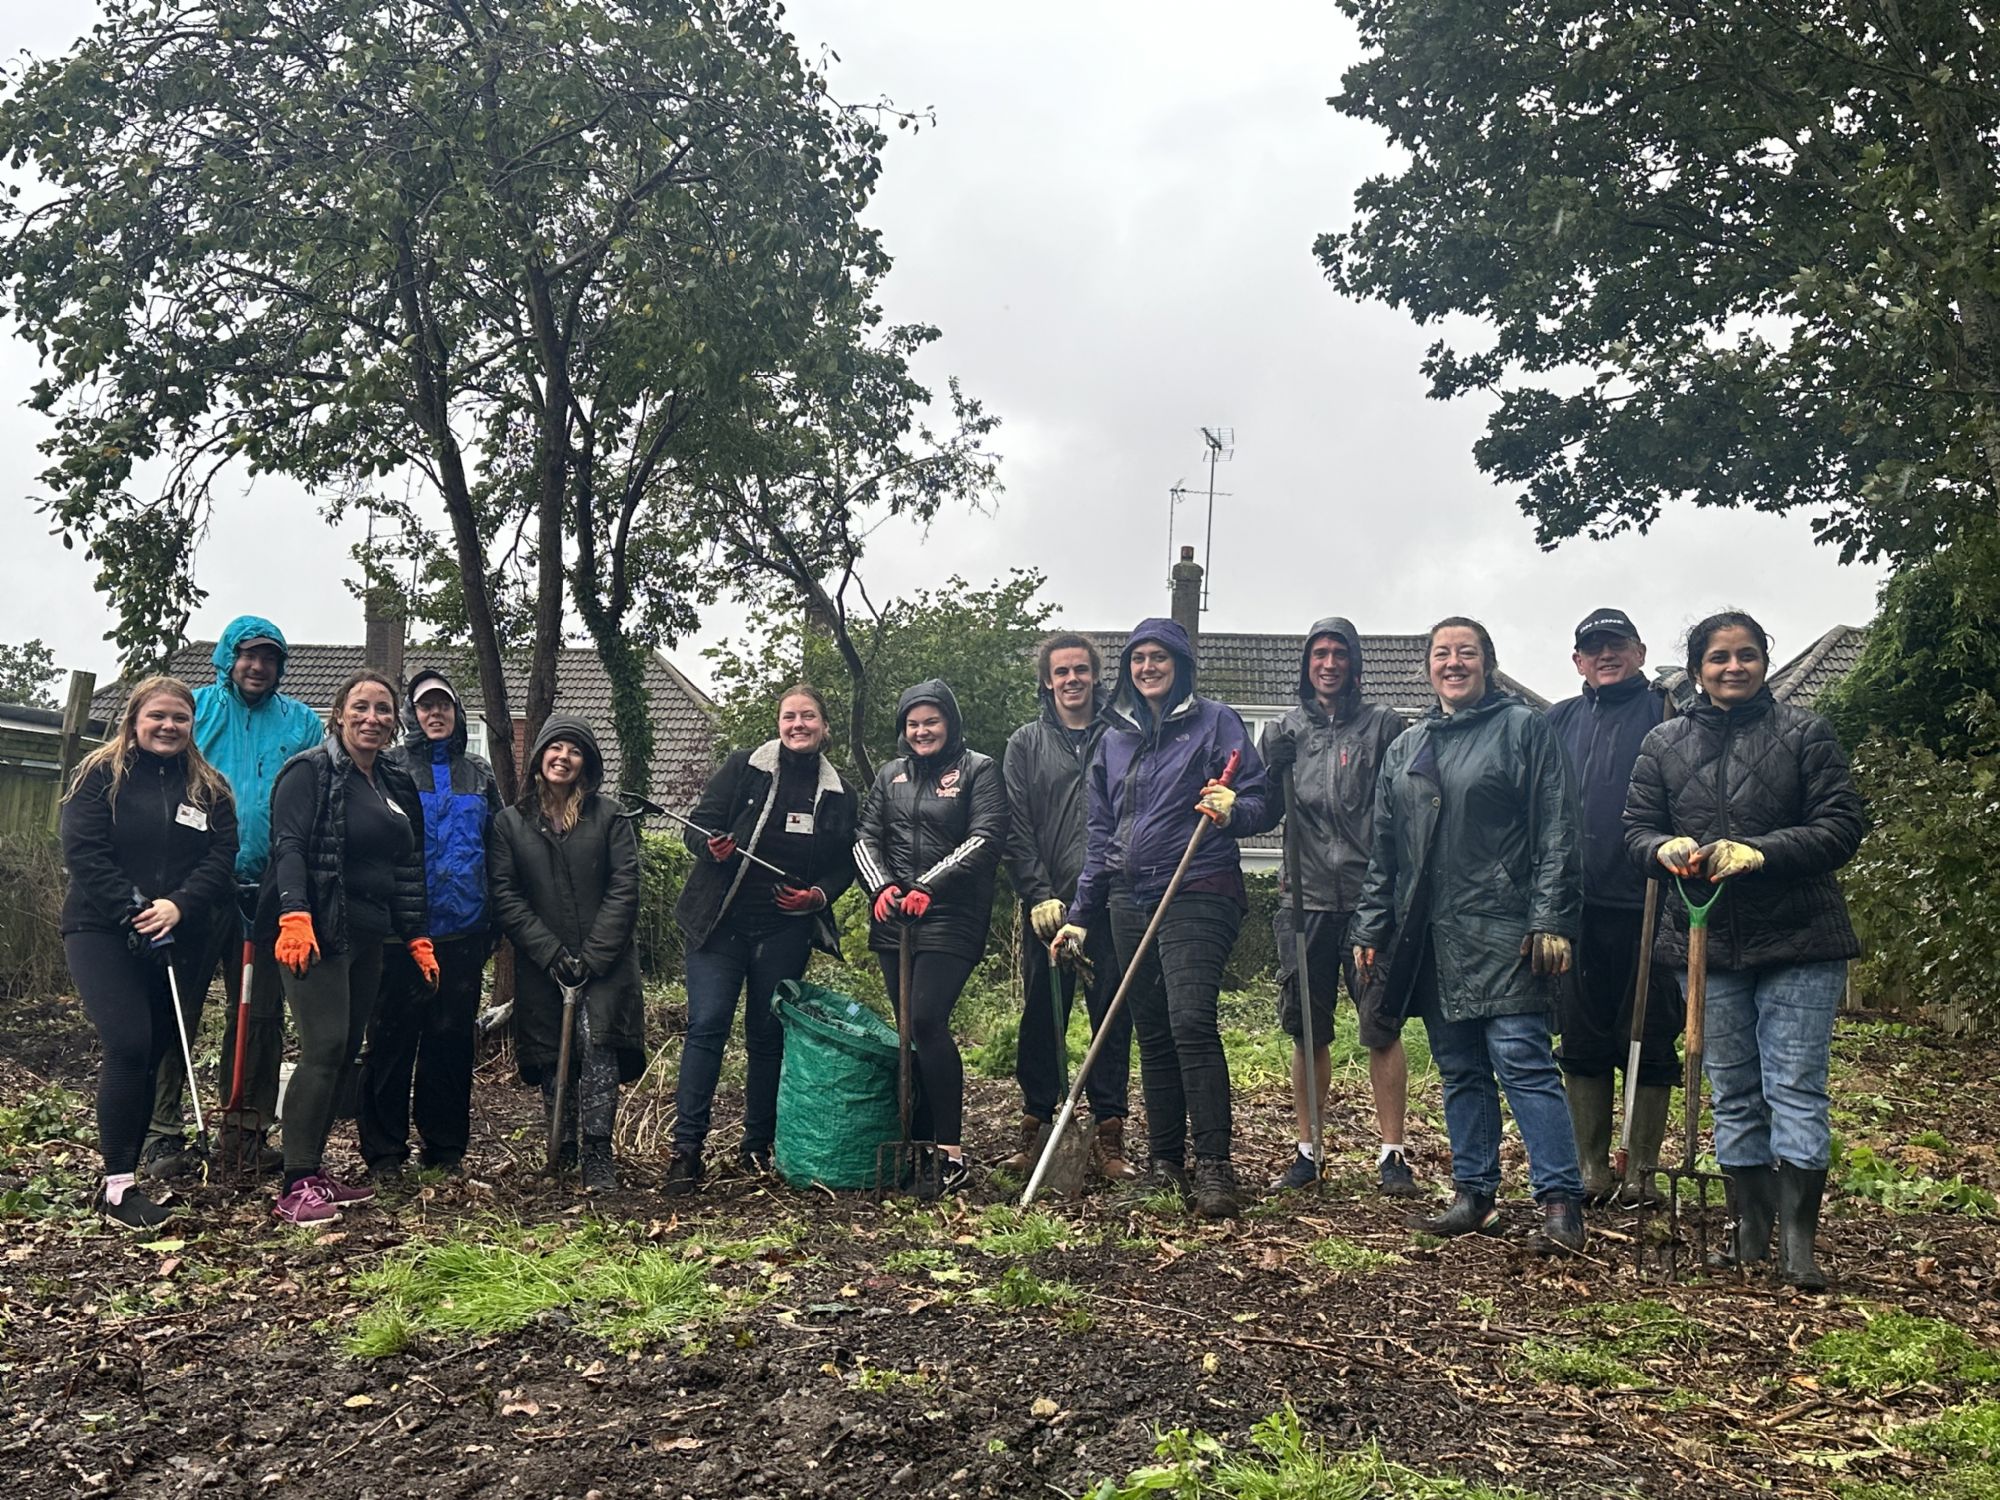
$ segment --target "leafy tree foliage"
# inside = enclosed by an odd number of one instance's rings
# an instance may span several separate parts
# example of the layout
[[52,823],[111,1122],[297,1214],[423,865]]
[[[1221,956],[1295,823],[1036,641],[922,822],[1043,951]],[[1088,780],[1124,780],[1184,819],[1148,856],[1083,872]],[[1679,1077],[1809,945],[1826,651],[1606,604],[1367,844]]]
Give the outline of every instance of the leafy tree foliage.
[[717,686],[719,743],[730,748],[753,746],[773,736],[780,693],[803,676],[825,694],[836,726],[861,702],[864,733],[860,752],[835,740],[829,752],[864,790],[879,763],[896,755],[900,729],[893,710],[903,688],[937,676],[950,683],[961,709],[968,746],[999,758],[1012,731],[1039,711],[1033,654],[1055,608],[1037,597],[1046,579],[1037,571],[1016,569],[1007,578],[976,589],[960,577],[887,604],[855,633],[866,669],[861,694],[829,632],[802,613],[762,609],[753,614],[747,638],[708,651]]
[[1813,528],[1844,557],[1917,558],[2000,506],[2000,30],[1987,7],[1857,0],[1672,0],[1666,4],[1341,0],[1371,54],[1346,74],[1334,107],[1382,127],[1409,156],[1405,168],[1362,185],[1353,226],[1317,244],[1329,278],[1342,292],[1406,308],[1424,324],[1463,313],[1492,329],[1491,347],[1467,351],[1439,340],[1422,365],[1437,398],[1498,390],[1499,404],[1474,452],[1481,468],[1520,489],[1542,545],[1648,527],[1668,501],[1814,512]]
[[1965,757],[1976,747],[1979,723],[1992,721],[2000,709],[2000,540],[1992,527],[1973,530],[1942,551],[1895,574],[1882,588],[1879,612],[1854,670],[1819,697],[1816,707],[1833,721],[1846,743],[1857,744],[1871,732],[1893,741],[1913,742],[1945,758]]
[[20,645],[0,644],[0,703],[51,709],[60,705],[49,687],[60,674],[54,663],[52,651],[37,637]]
[[[503,649],[532,645],[526,712],[532,730],[549,710],[566,603],[573,603],[611,668],[627,765],[646,766],[643,652],[687,628],[713,589],[685,444],[699,421],[705,455],[735,453],[731,422],[766,410],[771,388],[839,360],[873,324],[868,289],[888,261],[858,216],[876,183],[883,111],[841,107],[783,29],[775,0],[247,0],[107,0],[104,19],[67,57],[28,65],[0,107],[0,149],[39,172],[44,189],[7,211],[0,277],[48,369],[33,403],[54,418],[46,505],[66,538],[87,545],[121,614],[116,639],[132,658],[159,653],[199,599],[192,554],[223,474],[279,472],[301,480],[332,513],[359,503],[403,521],[402,556],[371,555],[372,571],[411,562],[421,581],[416,616],[470,635],[503,785],[513,774]],[[414,474],[444,503],[450,535],[433,539],[397,491]]]

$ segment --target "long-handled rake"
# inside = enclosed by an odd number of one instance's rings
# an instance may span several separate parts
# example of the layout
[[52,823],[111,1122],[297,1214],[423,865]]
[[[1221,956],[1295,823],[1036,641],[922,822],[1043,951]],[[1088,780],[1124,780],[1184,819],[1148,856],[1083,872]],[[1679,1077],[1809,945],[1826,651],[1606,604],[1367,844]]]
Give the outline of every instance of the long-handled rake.
[[[1727,1219],[1728,1179],[1724,1174],[1697,1168],[1705,1021],[1705,1003],[1709,914],[1726,887],[1717,883],[1704,901],[1698,903],[1689,896],[1686,883],[1676,875],[1675,886],[1689,915],[1686,1035],[1683,1092],[1685,1123],[1683,1160],[1678,1167],[1660,1166],[1666,1185],[1667,1230],[1653,1251],[1668,1278],[1682,1275],[1684,1251],[1698,1270],[1707,1264],[1712,1222]],[[1644,1224],[1639,1238],[1642,1260],[1655,1238]]]
[[897,998],[899,1138],[878,1145],[875,1188],[877,1198],[908,1190],[920,1197],[935,1196],[941,1189],[939,1153],[935,1142],[912,1140],[914,1096],[912,1025],[909,1012],[912,1004],[914,956],[910,923],[903,921],[898,934],[898,993]]

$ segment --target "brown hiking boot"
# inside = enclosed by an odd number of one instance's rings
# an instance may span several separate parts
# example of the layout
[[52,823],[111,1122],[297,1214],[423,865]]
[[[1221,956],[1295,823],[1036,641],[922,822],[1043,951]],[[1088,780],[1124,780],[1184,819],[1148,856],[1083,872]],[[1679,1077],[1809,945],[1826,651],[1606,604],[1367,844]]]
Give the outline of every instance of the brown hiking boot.
[[1124,1117],[1098,1119],[1093,1152],[1093,1163],[1099,1176],[1107,1182],[1122,1183],[1133,1179],[1140,1175],[1124,1153]]
[[1034,1115],[1024,1113],[1021,1120],[1020,1133],[1020,1150],[1000,1163],[1000,1169],[1018,1177],[1025,1178],[1035,1165],[1037,1136],[1046,1126],[1048,1122]]

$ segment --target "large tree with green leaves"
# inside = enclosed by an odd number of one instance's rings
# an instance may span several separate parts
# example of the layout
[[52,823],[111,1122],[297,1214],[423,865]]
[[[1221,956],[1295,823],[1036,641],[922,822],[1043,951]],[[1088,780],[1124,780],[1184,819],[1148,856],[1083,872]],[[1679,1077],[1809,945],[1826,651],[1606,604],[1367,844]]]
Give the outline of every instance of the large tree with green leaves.
[[38,637],[20,645],[0,644],[0,703],[55,709],[58,705],[50,686],[60,674],[54,663],[52,651]]
[[[6,213],[0,269],[16,320],[46,361],[33,403],[54,417],[46,506],[66,539],[88,546],[120,615],[115,637],[133,661],[157,654],[201,597],[192,564],[215,484],[230,473],[292,475],[333,512],[354,503],[400,515],[428,597],[417,608],[470,636],[504,784],[513,772],[503,651],[532,647],[526,714],[532,729],[550,710],[567,592],[613,672],[627,767],[646,766],[642,653],[686,628],[713,587],[677,446],[697,418],[719,452],[733,418],[797,368],[806,346],[837,349],[865,337],[873,312],[866,290],[888,263],[859,216],[879,172],[880,113],[839,106],[762,0],[108,0],[104,21],[65,58],[28,64],[0,104],[0,146],[43,181]],[[418,475],[448,516],[448,535],[433,542],[400,490]],[[326,567],[331,560],[277,555],[273,568]]]
[[1499,404],[1474,452],[1482,469],[1515,486],[1543,544],[1646,527],[1669,501],[1812,512],[1814,529],[1846,557],[1918,557],[2000,505],[2000,28],[1979,6],[1894,0],[1668,0],[1664,3],[1473,3],[1469,0],[1340,0],[1368,50],[1330,104],[1381,127],[1408,158],[1403,169],[1362,184],[1351,230],[1322,237],[1317,252],[1339,290],[1407,309],[1422,323],[1465,314],[1492,332],[1479,348],[1436,342],[1422,365],[1436,397],[1496,391]]

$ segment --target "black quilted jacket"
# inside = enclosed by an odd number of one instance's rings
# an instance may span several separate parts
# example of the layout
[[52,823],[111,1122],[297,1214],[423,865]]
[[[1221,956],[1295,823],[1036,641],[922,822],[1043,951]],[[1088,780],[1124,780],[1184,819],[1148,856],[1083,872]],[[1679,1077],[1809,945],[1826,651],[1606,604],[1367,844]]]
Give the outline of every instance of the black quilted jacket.
[[[1853,784],[1845,755],[1825,718],[1777,701],[1765,690],[1747,704],[1726,712],[1702,699],[1690,712],[1661,724],[1646,735],[1633,771],[1624,816],[1627,850],[1649,875],[1663,876],[1656,852],[1669,838],[1685,834],[1703,844],[1725,838],[1748,844],[1766,856],[1762,869],[1733,879],[1710,919],[1709,966],[1722,970],[1856,958],[1860,950],[1833,873],[1853,856],[1866,829],[1865,807]],[[1685,963],[1687,922],[1683,905],[1670,894],[1664,899],[1655,955],[1666,962]]]

